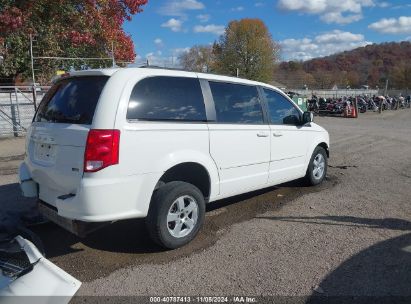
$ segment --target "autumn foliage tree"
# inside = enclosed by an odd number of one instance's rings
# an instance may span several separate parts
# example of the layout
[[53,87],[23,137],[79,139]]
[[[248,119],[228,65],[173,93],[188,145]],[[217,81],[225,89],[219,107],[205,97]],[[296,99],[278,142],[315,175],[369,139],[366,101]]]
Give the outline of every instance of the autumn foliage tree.
[[181,54],[179,58],[180,65],[185,69],[190,71],[201,72],[208,72],[212,71],[212,66],[214,61],[213,50],[211,46],[203,45],[196,45],[191,47],[189,51]]
[[268,82],[272,80],[275,63],[278,59],[279,53],[279,45],[273,41],[268,29],[261,19],[243,19],[239,20],[231,21],[226,28],[225,32],[221,37],[219,42],[214,44],[213,51],[215,56],[214,67],[215,71],[223,74],[232,75],[236,75],[238,69],[240,77],[261,81]]
[[[135,57],[134,47],[130,36],[125,33],[123,29],[124,20],[130,20],[132,16],[140,12],[148,0],[24,0],[20,1],[8,0],[0,0],[0,55],[2,59],[0,66],[0,78],[14,78],[20,74],[27,77],[31,72],[29,50],[29,35],[35,36],[34,51],[37,56],[82,57],[110,57],[112,45],[114,45],[114,56],[117,61],[133,61]],[[106,61],[57,61],[43,60],[38,63],[40,79],[45,80],[49,79],[56,68],[63,68],[87,66],[96,67],[112,64]]]
[[411,64],[409,63],[405,63],[401,66],[396,66],[392,71],[390,79],[393,84],[392,87],[396,88],[397,89],[410,89],[411,87]]
[[[277,81],[283,83],[289,88],[301,88],[306,84],[313,89],[330,89],[335,85],[341,88],[358,88],[365,84],[373,88],[377,87],[383,88],[387,79],[389,80],[389,88],[404,89],[411,88],[411,65],[409,59],[411,56],[411,42],[404,41],[397,43],[394,42],[370,45],[320,58],[316,58],[302,62],[289,61],[280,63],[274,76]],[[298,75],[303,73],[310,75],[314,81],[310,84],[302,80]]]

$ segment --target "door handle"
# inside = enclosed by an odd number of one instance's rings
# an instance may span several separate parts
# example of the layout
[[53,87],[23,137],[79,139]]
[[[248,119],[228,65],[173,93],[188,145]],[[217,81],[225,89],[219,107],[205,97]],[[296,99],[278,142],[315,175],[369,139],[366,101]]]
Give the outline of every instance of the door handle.
[[273,136],[275,137],[279,137],[283,136],[283,133],[279,132],[273,132]]
[[256,136],[261,137],[268,137],[268,133],[264,132],[260,132],[256,134],[258,135]]

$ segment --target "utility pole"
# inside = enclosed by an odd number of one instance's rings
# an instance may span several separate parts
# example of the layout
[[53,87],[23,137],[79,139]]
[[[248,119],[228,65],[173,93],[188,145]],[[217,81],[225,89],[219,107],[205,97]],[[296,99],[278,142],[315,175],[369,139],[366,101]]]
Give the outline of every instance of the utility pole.
[[35,77],[34,64],[33,47],[33,41],[32,34],[30,34],[30,53],[31,61],[32,77],[32,81],[34,87],[35,85]]
[[[37,110],[37,93],[35,79],[34,63],[33,48],[33,41],[32,34],[30,34],[30,54],[31,60],[32,78],[32,93],[33,99],[34,109]],[[17,94],[16,95],[17,97]]]
[[384,93],[384,96],[387,96],[388,84],[389,81],[387,77],[386,81]]
[[114,41],[112,41],[112,53],[111,51],[112,57],[112,67],[114,68],[116,66],[114,52]]

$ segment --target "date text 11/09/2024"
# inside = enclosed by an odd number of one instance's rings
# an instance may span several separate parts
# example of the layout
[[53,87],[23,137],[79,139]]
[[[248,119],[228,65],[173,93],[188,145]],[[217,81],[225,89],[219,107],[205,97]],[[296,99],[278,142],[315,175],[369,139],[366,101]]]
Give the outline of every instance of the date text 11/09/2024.
[[213,296],[209,297],[199,296],[192,297],[188,296],[180,296],[182,297],[174,296],[170,296],[166,297],[150,297],[149,299],[150,303],[191,303],[189,302],[196,303],[257,303],[256,297],[240,296],[234,296],[230,297],[222,296]]

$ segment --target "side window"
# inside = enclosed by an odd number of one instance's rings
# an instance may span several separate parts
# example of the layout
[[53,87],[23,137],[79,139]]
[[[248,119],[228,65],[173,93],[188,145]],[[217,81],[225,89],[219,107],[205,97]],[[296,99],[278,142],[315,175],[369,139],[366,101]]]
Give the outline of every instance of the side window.
[[133,89],[128,106],[127,119],[150,120],[164,120],[187,121],[206,121],[205,106],[199,80],[194,78],[157,76],[146,78],[138,82]]
[[255,124],[263,124],[263,117],[261,105],[259,101],[257,88],[253,86],[218,82],[209,82],[216,109],[217,122],[226,123]]
[[267,89],[263,89],[264,94],[267,102],[270,122],[271,124],[280,125],[298,125],[300,121],[301,112],[288,100],[283,96],[277,92]]

